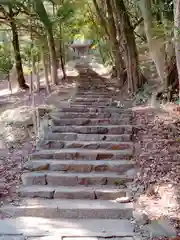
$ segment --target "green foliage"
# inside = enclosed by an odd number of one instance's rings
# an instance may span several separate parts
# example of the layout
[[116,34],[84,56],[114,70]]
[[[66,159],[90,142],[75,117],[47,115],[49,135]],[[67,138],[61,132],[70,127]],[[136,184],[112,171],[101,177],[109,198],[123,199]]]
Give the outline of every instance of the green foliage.
[[5,45],[1,44],[0,47],[0,72],[4,74],[8,74],[10,70],[11,70],[13,65],[12,60],[11,54],[7,47]]
[[28,63],[32,61],[32,57],[33,59],[36,64],[39,60],[40,56],[40,51],[38,47],[38,46],[33,45],[29,43],[25,44],[22,48],[22,53],[21,55],[23,59],[26,63]]
[[75,10],[73,5],[70,1],[66,1],[61,5],[60,5],[57,11],[57,14],[58,20],[62,23],[67,21],[71,21],[70,20],[73,16],[75,12]]
[[33,3],[33,5],[34,9],[38,16],[40,20],[44,25],[46,28],[47,29],[51,28],[52,26],[52,24],[47,13],[44,5],[42,0],[34,0]]

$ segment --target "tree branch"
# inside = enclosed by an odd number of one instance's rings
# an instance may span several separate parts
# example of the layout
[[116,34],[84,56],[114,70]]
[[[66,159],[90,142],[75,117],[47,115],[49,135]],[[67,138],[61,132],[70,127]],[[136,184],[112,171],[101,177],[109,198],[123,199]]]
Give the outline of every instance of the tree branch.
[[7,21],[10,17],[8,13],[1,4],[0,6],[0,11],[4,16],[6,20],[7,18]]
[[133,29],[134,31],[136,27],[144,21],[143,17],[142,17],[134,24]]

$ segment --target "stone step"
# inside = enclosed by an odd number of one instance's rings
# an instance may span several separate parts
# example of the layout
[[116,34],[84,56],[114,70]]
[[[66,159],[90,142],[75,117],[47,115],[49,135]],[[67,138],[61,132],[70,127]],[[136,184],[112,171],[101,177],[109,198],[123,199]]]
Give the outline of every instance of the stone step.
[[69,112],[69,113],[73,112],[82,113],[80,112],[87,113],[114,113],[112,112],[116,113],[120,112],[121,113],[127,113],[131,114],[130,110],[129,112],[127,111],[123,111],[125,110],[120,108],[114,107],[99,106],[97,107],[94,106],[90,107],[92,106],[82,105],[78,105],[78,106],[62,107],[60,111],[63,112]]
[[129,149],[133,150],[133,143],[131,142],[120,142],[120,143],[109,141],[103,142],[105,141],[85,141],[87,142],[81,141],[65,141],[51,140],[47,140],[49,141],[45,141],[40,144],[40,148],[45,149],[61,149],[72,148],[93,149],[93,150],[97,149],[116,150],[120,150]]
[[74,101],[74,102],[79,103],[96,103],[94,102],[103,103],[108,103],[112,101],[112,99],[110,98],[95,98],[97,97],[93,98],[87,98],[83,97],[83,98],[76,97]]
[[128,190],[126,189],[122,189],[115,187],[114,188],[105,186],[86,187],[82,186],[70,187],[71,186],[66,187],[52,186],[53,187],[47,186],[21,186],[17,191],[20,197],[24,197],[33,198],[38,197],[38,198],[59,199],[88,199],[95,200],[99,199],[104,200],[115,200],[118,198],[127,197],[128,195]]
[[[114,100],[119,101],[120,99],[119,100],[119,96],[114,95],[110,96],[97,96],[99,95],[93,96],[88,96],[90,95],[86,96],[87,95],[80,96],[76,95],[75,97],[75,101],[80,102],[85,101],[96,102],[101,101],[99,102],[104,102],[113,100],[114,102]],[[131,100],[127,100],[122,102],[129,102],[129,103],[133,101]]]
[[100,149],[96,150],[84,149],[61,149],[59,150],[41,150],[34,153],[30,155],[31,159],[35,159],[38,160],[42,158],[45,159],[59,159],[66,160],[64,159],[79,160],[117,160],[124,159],[122,160],[130,159],[133,153],[134,152],[130,149],[122,150],[108,150]]
[[86,173],[91,172],[107,172],[105,171],[111,172],[115,172],[121,174],[123,174],[129,170],[132,169],[135,164],[133,161],[127,160],[116,160],[112,161],[106,160],[91,160],[87,161],[81,160],[59,160],[51,159],[53,160],[47,159],[43,159],[39,160],[31,160],[27,162],[24,166],[24,169],[32,171],[39,171],[46,170],[55,171],[76,172],[82,172]]
[[132,132],[132,125],[94,125],[96,126],[92,125],[84,126],[70,125],[72,126],[53,126],[51,127],[51,131],[54,133],[58,132],[61,133],[71,132],[83,134],[117,134],[131,134]]
[[76,141],[74,140],[81,141],[104,141],[102,142],[111,141],[115,141],[119,142],[122,141],[126,141],[126,142],[131,140],[131,134],[118,134],[120,135],[115,134],[111,135],[113,134],[86,134],[68,133],[54,133],[50,132],[45,136],[45,140],[59,140],[64,141],[62,140],[72,141]]
[[114,125],[120,125],[127,124],[131,122],[131,118],[130,117],[128,118],[119,119],[107,118],[102,119],[94,118],[96,119],[88,118],[79,118],[71,119],[69,118],[65,119],[61,119],[54,117],[52,119],[52,123],[56,126],[60,126],[60,125],[64,126],[71,125],[80,125],[78,126],[87,125],[105,125],[109,124]]
[[113,92],[108,90],[108,87],[99,85],[99,83],[95,83],[95,82],[92,84],[96,85],[97,85],[97,86],[90,89],[90,88],[86,86],[91,84],[91,82],[85,82],[83,83],[82,83],[80,87],[79,87],[77,92],[80,94],[82,94],[86,93],[91,95],[92,93],[92,95],[95,94],[99,94],[99,93],[103,95],[111,95],[116,93]]
[[95,91],[97,90],[85,90],[81,89],[83,90],[78,91],[77,96],[81,95],[84,96],[90,95],[91,96],[101,96],[99,97],[104,96],[111,96],[116,95],[116,93],[111,91],[106,90],[106,91],[101,90],[103,89],[99,90]]
[[91,118],[95,119],[96,118],[101,119],[105,118],[106,120],[107,118],[114,119],[122,119],[132,117],[132,113],[125,112],[107,113],[109,112],[103,113],[99,113],[79,112],[65,112],[57,111],[50,114],[50,115],[53,119],[53,117],[61,119],[65,119],[70,118],[70,119],[75,118]]
[[75,102],[70,102],[69,105],[71,108],[83,109],[86,108],[90,109],[95,108],[113,108],[114,106],[115,105],[111,105],[110,101],[109,103],[101,103],[97,102],[91,103],[84,102],[86,103],[80,102],[82,103],[78,103],[74,101]]
[[21,202],[20,206],[16,206],[8,205],[1,207],[1,212],[15,218],[16,217],[36,217],[53,218],[60,219],[58,218],[75,219],[129,219],[132,217],[133,207],[133,203],[117,203],[116,201],[104,200],[72,200],[39,199],[25,199]]
[[[99,236],[102,237],[107,238],[111,236],[119,236],[123,238],[114,238],[114,240],[119,240],[117,239],[126,240],[133,240],[134,238],[130,239],[130,236],[134,236],[134,225],[129,221],[125,219],[60,219],[56,219],[36,217],[18,217],[16,218],[11,218],[0,220],[0,234],[4,240],[7,239],[26,239],[39,240],[56,239],[61,240],[62,238],[61,236],[67,236],[63,238],[64,240],[100,240]],[[75,239],[74,236],[79,236]],[[70,238],[67,237],[74,237]]]
[[128,176],[128,174],[122,175],[115,173],[110,172],[106,172],[106,174],[97,172],[83,173],[61,172],[63,171],[57,172],[59,171],[44,171],[40,172],[29,172],[22,174],[21,178],[24,185],[40,185],[61,186],[71,186],[82,185],[86,186],[93,185],[110,185],[114,186],[119,185],[119,186],[123,185],[123,187],[126,182],[128,182],[132,181],[134,176],[132,174]]

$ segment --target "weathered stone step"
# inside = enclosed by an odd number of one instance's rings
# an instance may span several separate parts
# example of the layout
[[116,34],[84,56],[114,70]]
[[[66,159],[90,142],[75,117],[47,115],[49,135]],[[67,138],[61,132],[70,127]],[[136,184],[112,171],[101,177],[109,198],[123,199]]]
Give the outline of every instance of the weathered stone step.
[[75,141],[73,140],[82,141],[105,141],[103,142],[110,141],[118,141],[116,142],[125,141],[130,141],[131,139],[131,134],[121,134],[117,135],[113,134],[86,134],[68,133],[53,133],[49,132],[45,137],[45,140],[59,140],[64,141],[62,140],[71,141]]
[[119,142],[122,141],[126,141],[126,142],[131,140],[131,134],[88,134],[90,135],[86,134],[70,133],[53,133],[49,132],[45,137],[45,140],[58,140],[75,141],[73,140],[82,141],[105,141],[103,142],[110,141],[115,141]]
[[116,93],[109,91],[101,91],[103,90],[98,91],[94,91],[80,90],[82,91],[78,91],[77,94],[78,98],[80,96],[87,96],[85,97],[90,96],[104,97],[105,95],[105,97],[108,96],[110,97],[116,95]]
[[13,217],[21,217],[21,216],[25,217],[27,216],[51,218],[82,219],[125,219],[129,219],[132,217],[133,207],[133,203],[117,203],[116,201],[104,200],[95,200],[97,201],[91,200],[69,200],[41,199],[24,199],[20,206],[16,206],[8,205],[1,207],[1,212]]
[[31,159],[35,159],[37,160],[42,158],[45,159],[59,159],[66,160],[64,159],[81,160],[111,160],[130,159],[133,153],[134,152],[130,149],[122,150],[107,150],[101,149],[97,150],[83,149],[62,149],[58,150],[41,150],[31,154]]
[[29,172],[22,174],[21,178],[24,185],[35,185],[66,186],[71,186],[82,185],[86,186],[93,185],[115,185],[113,186],[119,185],[119,186],[123,185],[127,182],[128,182],[132,181],[134,176],[122,175],[115,173],[110,172],[106,172],[106,174],[97,172],[85,173],[74,173],[68,172],[48,171],[45,171],[41,172]]
[[87,90],[81,89],[83,90],[78,91],[77,96],[80,95],[84,95],[82,96],[86,95],[85,96],[89,95],[94,96],[105,96],[109,95],[107,96],[115,95],[116,93],[111,91],[105,90],[103,92],[102,88],[101,90]]
[[100,98],[96,97],[92,98],[94,97],[89,98],[91,97],[85,98],[87,97],[79,98],[81,97],[76,97],[74,101],[75,102],[80,103],[84,102],[82,103],[92,103],[96,102],[101,103],[108,103],[112,101],[112,99],[108,97],[106,98]]
[[110,118],[121,119],[129,117],[133,116],[132,115],[132,113],[125,112],[107,113],[109,112],[99,113],[79,112],[64,112],[58,111],[60,112],[54,112],[49,115],[52,117],[54,117],[53,116],[57,118],[64,119],[71,118],[99,118],[97,119]]
[[32,171],[40,171],[45,170],[56,171],[77,172],[82,172],[86,173],[91,172],[106,172],[106,171],[110,172],[114,172],[123,174],[133,167],[136,164],[132,161],[128,160],[116,160],[112,161],[106,160],[91,160],[87,161],[81,160],[59,160],[51,159],[53,160],[47,159],[43,159],[39,160],[31,160],[27,162],[24,166],[24,169]]
[[120,150],[129,149],[133,150],[133,143],[131,142],[120,142],[120,143],[109,141],[103,142],[105,141],[85,141],[87,142],[81,141],[62,141],[52,140],[48,140],[41,144],[40,147],[44,149],[59,149],[72,148],[93,149],[93,150],[97,149],[116,150]]
[[131,111],[128,112],[128,109],[127,111],[123,111],[125,110],[120,108],[114,107],[99,106],[97,107],[94,106],[90,107],[92,106],[83,105],[79,105],[77,106],[64,107],[59,111],[64,112],[69,112],[69,113],[73,112],[82,113],[80,112],[87,113],[114,113],[112,112],[117,113],[127,113],[131,114]]
[[53,116],[52,121],[55,126],[60,126],[60,125],[64,126],[69,125],[80,125],[78,126],[87,125],[105,125],[109,124],[114,125],[121,125],[130,123],[131,120],[130,117],[125,118],[121,119],[113,118],[106,118],[102,119],[94,118],[96,119],[88,118],[81,118],[71,119],[69,118],[65,119],[61,119],[54,117]]
[[[41,240],[50,239],[62,239],[60,236],[72,237],[79,236],[79,239],[86,239],[99,240],[99,236],[100,237],[118,236],[125,237],[120,240],[133,240],[134,238],[131,239],[130,236],[134,236],[134,226],[129,220],[123,219],[60,219],[56,219],[36,217],[20,217],[16,218],[11,218],[0,220],[0,235],[3,236],[2,239],[24,239],[28,238],[35,239],[43,239]],[[114,238],[114,240],[118,240],[120,238]],[[64,240],[67,239],[64,237]]]
[[71,186],[65,187],[61,187],[55,186],[49,187],[51,186],[23,186],[17,191],[21,197],[25,197],[32,198],[36,197],[40,198],[57,199],[88,199],[95,200],[99,199],[104,200],[115,200],[115,199],[128,196],[128,190],[126,189],[122,189],[115,187],[114,188],[105,186],[86,187],[82,186],[70,187]]
[[87,103],[80,102],[82,103],[78,103],[74,101],[75,102],[70,102],[69,105],[71,108],[83,109],[85,108],[89,109],[96,108],[112,108],[115,106],[112,106],[110,102],[108,103],[98,103],[100,102],[89,103],[85,102]]
[[51,127],[51,131],[55,133],[57,132],[61,133],[70,132],[88,134],[117,134],[131,134],[132,132],[132,125],[96,125],[80,126],[72,125],[70,126],[53,126]]

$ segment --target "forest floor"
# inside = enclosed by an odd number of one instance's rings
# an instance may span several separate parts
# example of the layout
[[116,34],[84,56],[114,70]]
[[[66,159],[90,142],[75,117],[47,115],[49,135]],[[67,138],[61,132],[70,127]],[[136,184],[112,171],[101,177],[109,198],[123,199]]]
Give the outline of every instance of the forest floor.
[[[172,104],[168,104],[156,109],[149,106],[142,106],[134,108],[134,138],[136,151],[133,159],[136,161],[138,169],[138,173],[134,182],[134,186],[132,186],[132,190],[134,193],[134,198],[136,201],[136,210],[147,215],[149,220],[166,219],[172,223],[177,230],[178,236],[180,233],[180,199],[179,195],[180,189],[180,155],[179,144],[180,140],[179,136],[180,126],[180,114],[176,105]],[[167,238],[159,238],[163,240]]]

